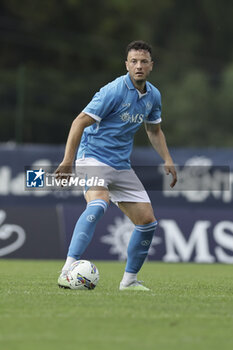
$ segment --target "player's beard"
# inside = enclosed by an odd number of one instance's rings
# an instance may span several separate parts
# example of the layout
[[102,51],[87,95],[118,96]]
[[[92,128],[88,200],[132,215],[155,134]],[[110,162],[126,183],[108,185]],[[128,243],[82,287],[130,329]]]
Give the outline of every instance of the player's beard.
[[145,85],[146,81],[146,79],[134,79],[135,85],[139,88]]
[[135,82],[140,85],[143,85],[141,84],[145,83],[146,80],[144,79],[138,79],[136,80],[135,78]]

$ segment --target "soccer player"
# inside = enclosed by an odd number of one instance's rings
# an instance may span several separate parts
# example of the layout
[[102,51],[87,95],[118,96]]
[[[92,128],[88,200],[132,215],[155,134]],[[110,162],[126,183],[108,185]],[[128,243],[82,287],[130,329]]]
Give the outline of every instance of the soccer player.
[[160,125],[161,121],[161,99],[159,90],[146,80],[153,68],[152,51],[150,45],[143,41],[133,41],[126,48],[126,63],[127,74],[118,78],[101,88],[82,112],[76,117],[71,126],[66,145],[64,157],[56,172],[57,177],[63,178],[65,173],[71,172],[77,149],[76,168],[94,166],[105,174],[105,186],[85,189],[84,193],[87,204],[86,208],[76,223],[65,263],[58,279],[58,286],[68,288],[67,272],[73,262],[80,259],[91,240],[97,223],[106,212],[110,200],[117,204],[124,214],[128,216],[135,225],[127,250],[127,261],[125,271],[119,289],[124,290],[131,290],[148,291],[149,289],[137,280],[137,274],[145,261],[157,224],[149,197],[142,184],[131,167],[130,162],[130,155],[132,150],[134,135],[143,122],[151,144],[164,161],[165,172],[172,175],[171,187],[174,187],[177,180],[176,171],[166,143],[165,137]]

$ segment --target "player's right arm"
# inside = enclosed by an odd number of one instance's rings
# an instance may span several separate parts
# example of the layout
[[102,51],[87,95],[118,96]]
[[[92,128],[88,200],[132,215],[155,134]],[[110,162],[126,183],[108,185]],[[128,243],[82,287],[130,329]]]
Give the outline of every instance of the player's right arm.
[[63,174],[73,173],[72,172],[72,167],[75,157],[77,149],[80,143],[83,132],[86,127],[90,126],[96,122],[96,120],[95,120],[88,115],[83,112],[81,112],[74,120],[72,123],[67,140],[65,150],[64,157],[62,161],[56,170],[55,173],[58,178],[65,178],[69,177]]

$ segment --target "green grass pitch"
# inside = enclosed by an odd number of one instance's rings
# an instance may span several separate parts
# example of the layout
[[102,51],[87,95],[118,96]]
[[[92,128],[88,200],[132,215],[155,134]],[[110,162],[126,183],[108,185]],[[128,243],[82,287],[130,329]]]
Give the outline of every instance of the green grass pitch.
[[116,262],[95,262],[100,272],[100,282],[94,291],[77,291],[58,289],[57,284],[57,276],[62,265],[61,261],[0,260],[0,350],[69,350],[73,349],[128,350],[146,349],[197,350],[224,350],[233,349],[233,266],[228,265],[169,264],[146,262],[139,276],[151,290],[150,292],[135,292],[117,291],[124,268],[124,264]]

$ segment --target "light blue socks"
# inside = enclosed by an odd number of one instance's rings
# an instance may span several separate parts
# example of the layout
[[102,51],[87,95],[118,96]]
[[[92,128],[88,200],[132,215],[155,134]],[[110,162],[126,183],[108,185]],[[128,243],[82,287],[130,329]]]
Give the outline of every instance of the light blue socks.
[[148,253],[153,237],[157,225],[157,221],[154,222],[149,224],[143,225],[135,225],[135,228],[130,239],[127,252],[128,255],[126,267],[125,271],[129,273],[131,273],[135,274],[139,271],[143,264],[148,254]]
[[[107,209],[108,204],[105,200],[99,199],[97,200],[89,201],[85,210],[79,218],[74,229],[73,235],[71,241],[68,252],[68,256],[76,260],[79,260],[86,249],[92,238],[96,227],[97,222],[99,221]],[[125,271],[128,273],[135,274],[139,271],[143,264],[147,256],[153,237],[157,225],[157,221],[149,224],[143,225],[136,225],[129,242],[127,253],[128,257]]]
[[79,260],[86,249],[92,238],[96,227],[96,225],[107,209],[108,205],[107,201],[100,199],[96,199],[98,200],[93,200],[88,203],[85,210],[79,218],[74,229],[73,235],[71,241],[68,252],[68,257],[71,257],[77,260]]

